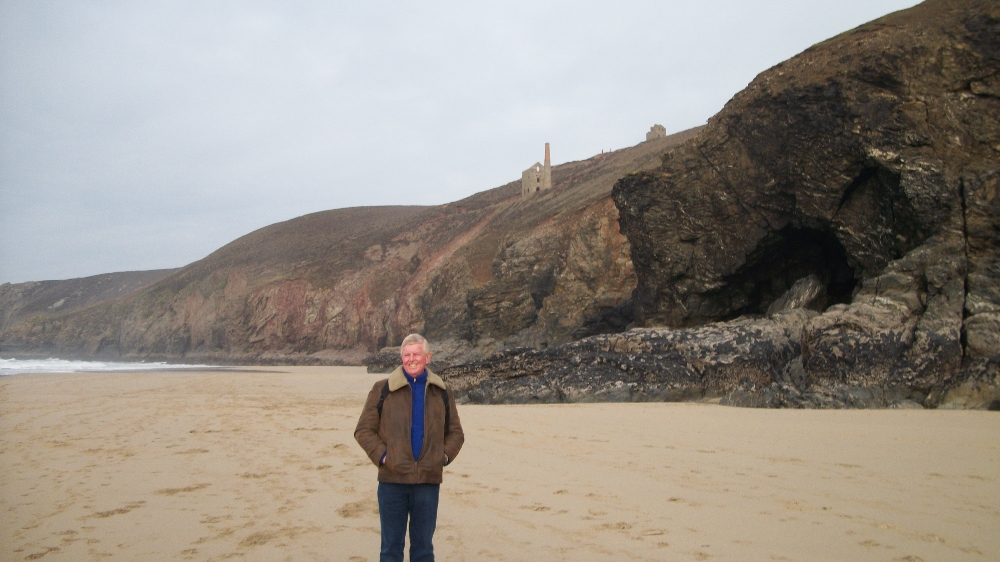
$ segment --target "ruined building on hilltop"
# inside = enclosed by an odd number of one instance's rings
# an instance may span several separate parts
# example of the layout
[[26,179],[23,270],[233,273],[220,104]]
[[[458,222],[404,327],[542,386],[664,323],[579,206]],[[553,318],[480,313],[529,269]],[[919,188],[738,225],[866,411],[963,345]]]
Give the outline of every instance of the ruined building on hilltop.
[[659,138],[666,138],[666,132],[665,127],[659,124],[654,124],[646,135],[646,141],[653,140]]
[[551,180],[551,171],[549,143],[545,143],[545,148],[544,165],[537,162],[522,173],[522,198],[541,191],[551,189],[552,185]]

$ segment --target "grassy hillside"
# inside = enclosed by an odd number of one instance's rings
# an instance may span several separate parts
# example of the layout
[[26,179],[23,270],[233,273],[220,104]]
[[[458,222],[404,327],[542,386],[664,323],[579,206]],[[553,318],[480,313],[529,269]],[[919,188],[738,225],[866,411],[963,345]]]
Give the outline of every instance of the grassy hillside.
[[619,316],[635,282],[626,242],[617,229],[617,212],[609,197],[614,182],[626,173],[658,166],[661,152],[697,134],[693,130],[553,168],[553,189],[522,198],[519,180],[446,205],[366,207],[323,211],[258,229],[134,294],[62,315],[25,318],[0,334],[0,350],[7,352],[43,352],[67,355],[106,355],[141,358],[156,357],[235,361],[360,362],[415,330],[442,342],[440,357],[475,357],[499,348],[524,345],[543,347],[572,339],[575,332],[607,329],[610,314]]

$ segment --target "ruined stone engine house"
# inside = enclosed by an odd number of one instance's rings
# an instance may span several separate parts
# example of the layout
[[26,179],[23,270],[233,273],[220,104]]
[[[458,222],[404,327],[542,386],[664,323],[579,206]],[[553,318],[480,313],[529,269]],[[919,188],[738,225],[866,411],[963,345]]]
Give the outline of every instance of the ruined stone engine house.
[[522,173],[522,197],[526,197],[538,192],[551,189],[552,185],[551,178],[551,173],[550,152],[549,143],[545,143],[545,149],[544,164],[537,162]]

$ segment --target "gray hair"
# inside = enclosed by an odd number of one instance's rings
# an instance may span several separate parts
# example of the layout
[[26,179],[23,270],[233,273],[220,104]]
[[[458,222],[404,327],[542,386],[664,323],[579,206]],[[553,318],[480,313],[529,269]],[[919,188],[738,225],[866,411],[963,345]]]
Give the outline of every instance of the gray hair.
[[414,333],[409,335],[404,338],[400,346],[400,350],[401,356],[404,347],[411,345],[418,344],[422,345],[423,350],[425,354],[430,354],[431,352],[429,344],[423,336]]

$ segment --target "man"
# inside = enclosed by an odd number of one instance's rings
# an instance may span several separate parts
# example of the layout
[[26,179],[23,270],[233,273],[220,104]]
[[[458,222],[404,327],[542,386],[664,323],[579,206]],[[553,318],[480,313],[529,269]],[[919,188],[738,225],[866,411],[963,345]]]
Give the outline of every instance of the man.
[[432,357],[427,340],[416,333],[405,337],[401,346],[402,366],[391,373],[388,379],[377,382],[370,391],[355,431],[355,438],[378,469],[378,497],[381,525],[381,562],[402,562],[407,521],[409,517],[410,562],[434,562],[432,538],[435,529],[440,485],[444,466],[454,460],[463,445],[464,438],[454,398],[440,378],[425,367]]

